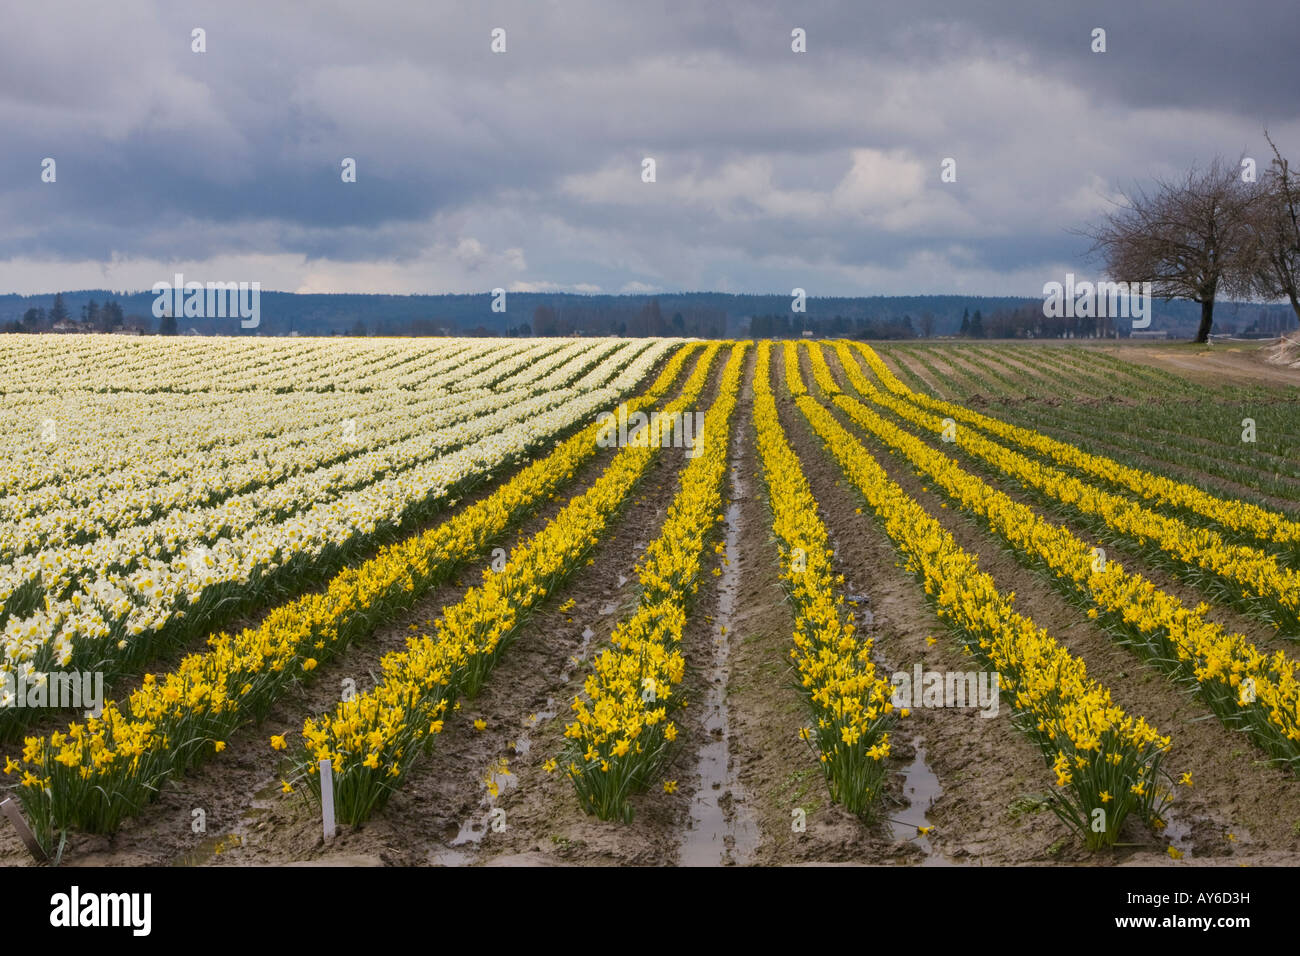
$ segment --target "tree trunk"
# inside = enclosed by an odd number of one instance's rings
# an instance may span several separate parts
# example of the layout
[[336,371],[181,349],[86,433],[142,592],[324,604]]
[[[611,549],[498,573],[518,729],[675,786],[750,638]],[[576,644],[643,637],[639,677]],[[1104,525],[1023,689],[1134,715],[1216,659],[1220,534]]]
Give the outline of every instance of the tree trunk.
[[1212,324],[1212,315],[1214,304],[1214,299],[1207,297],[1201,301],[1201,319],[1195,343],[1207,343],[1209,334]]

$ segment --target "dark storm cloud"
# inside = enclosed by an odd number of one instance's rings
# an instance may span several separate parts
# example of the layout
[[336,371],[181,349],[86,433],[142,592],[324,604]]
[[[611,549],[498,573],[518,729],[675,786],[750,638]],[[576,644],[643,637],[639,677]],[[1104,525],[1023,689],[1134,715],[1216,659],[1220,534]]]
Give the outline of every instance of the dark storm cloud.
[[[1203,158],[1261,146],[1263,123],[1289,148],[1300,133],[1292,15],[1280,4],[1102,2],[1083,10],[1042,2],[736,3],[218,4],[127,3],[31,5],[9,12],[0,42],[0,287],[66,286],[59,269],[97,268],[122,284],[141,284],[167,262],[256,261],[282,287],[426,290],[542,286],[772,288],[798,278],[828,294],[967,288],[1022,292],[1083,251],[1068,231],[1095,215],[1115,189]],[[937,164],[948,155],[958,159],[958,183],[940,185]],[[358,183],[341,184],[338,165],[344,156],[358,160]],[[507,29],[508,53],[489,53],[489,31]],[[40,160],[57,158],[58,183],[39,182]],[[790,53],[790,29],[808,32],[808,54]],[[659,163],[654,186],[638,178],[643,155]],[[1093,27],[1107,30],[1107,53],[1088,50]],[[208,52],[190,52],[190,30],[205,28]]]

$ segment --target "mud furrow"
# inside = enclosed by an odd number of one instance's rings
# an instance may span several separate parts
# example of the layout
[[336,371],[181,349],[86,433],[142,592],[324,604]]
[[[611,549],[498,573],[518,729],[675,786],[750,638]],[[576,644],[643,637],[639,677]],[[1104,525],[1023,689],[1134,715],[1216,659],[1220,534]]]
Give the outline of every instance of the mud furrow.
[[[892,454],[833,405],[828,405],[847,429],[858,437],[891,477],[947,529],[964,549],[980,557],[980,567],[992,576],[1000,590],[1017,594],[1016,606],[1086,662],[1089,674],[1109,689],[1116,703],[1132,714],[1141,714],[1172,739],[1172,749],[1163,766],[1177,780],[1183,772],[1192,771],[1193,787],[1174,785],[1175,806],[1171,827],[1179,849],[1191,851],[1191,856],[1254,862],[1276,862],[1300,848],[1294,826],[1300,819],[1300,785],[1291,777],[1263,763],[1263,755],[1247,739],[1224,728],[1198,699],[1115,642],[1037,572],[1024,566],[976,519],[952,507],[897,454]],[[1112,857],[1101,853],[1080,857],[1093,862],[1132,860],[1149,864],[1161,862],[1165,839],[1130,825],[1131,837],[1146,844],[1146,849],[1116,849]],[[1038,772],[1045,792],[1052,782],[1044,767]]]
[[[1019,812],[1019,808],[1038,805],[1052,778],[1034,745],[1011,728],[1005,708],[996,719],[982,718],[974,709],[914,708],[898,735],[899,742],[922,747],[942,791],[928,816],[936,827],[927,839],[944,858],[958,862],[1013,863],[1052,859],[1050,852],[1067,834],[1051,812]],[[871,517],[790,399],[777,399],[783,425],[801,461],[827,524],[837,542],[842,565],[859,570],[871,613],[870,632],[880,657],[892,668],[909,671],[919,662],[929,671],[968,671],[973,661],[960,652],[929,605],[922,585],[901,568],[897,549]],[[899,749],[900,772],[912,755]]]

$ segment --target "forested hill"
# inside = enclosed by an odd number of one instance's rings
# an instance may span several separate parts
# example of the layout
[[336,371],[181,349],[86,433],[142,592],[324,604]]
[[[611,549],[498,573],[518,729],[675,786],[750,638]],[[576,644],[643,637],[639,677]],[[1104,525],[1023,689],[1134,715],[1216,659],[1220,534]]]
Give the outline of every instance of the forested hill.
[[[617,295],[587,295],[552,293],[506,293],[504,312],[493,310],[493,294],[449,295],[303,294],[264,291],[260,297],[259,327],[242,331],[238,319],[179,317],[177,331],[207,334],[313,335],[566,334],[686,335],[701,336],[798,334],[805,329],[820,334],[850,334],[881,338],[958,334],[964,316],[982,315],[984,336],[1000,335],[1041,313],[1041,298],[939,295],[806,298],[806,313],[793,313],[791,295],[735,295],[717,292]],[[84,320],[89,304],[118,303],[127,325],[157,332],[153,292],[124,293],[101,289],[62,292],[63,308],[72,323]],[[26,317],[30,332],[50,328],[55,296],[51,295],[0,295],[0,326],[17,332]],[[1153,328],[1180,333],[1194,330],[1200,307],[1191,302],[1155,302]],[[1245,330],[1263,313],[1289,315],[1289,308],[1226,303],[1216,309],[1216,331]],[[1001,331],[994,327],[993,317],[1001,315]],[[39,314],[45,328],[34,327]]]

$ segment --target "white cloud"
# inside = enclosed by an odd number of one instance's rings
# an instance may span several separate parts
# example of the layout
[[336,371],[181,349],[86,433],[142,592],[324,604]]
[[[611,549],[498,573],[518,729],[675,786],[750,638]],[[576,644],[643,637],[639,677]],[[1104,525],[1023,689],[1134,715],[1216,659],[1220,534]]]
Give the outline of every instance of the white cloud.
[[[481,291],[495,286],[559,290],[786,289],[794,279],[835,292],[1041,289],[1043,269],[1079,253],[1067,231],[1099,216],[1118,189],[1247,147],[1262,161],[1262,117],[1287,153],[1300,153],[1300,106],[1258,79],[1273,69],[1266,54],[1290,35],[1258,10],[1245,17],[1208,6],[1185,27],[1220,42],[1231,73],[1178,57],[1177,44],[1091,59],[1077,48],[1065,13],[938,2],[904,12],[828,2],[801,11],[810,53],[789,53],[789,12],[775,3],[629,5],[614,11],[591,0],[509,7],[510,53],[492,56],[481,13],[374,1],[374,8],[339,7],[320,19],[237,0],[193,14],[147,0],[122,0],[110,9],[89,3],[15,7],[0,34],[0,126],[8,135],[0,163],[0,291],[43,291],[110,284],[140,288],[175,271],[260,278],[265,288],[329,291]],[[59,184],[39,185],[37,161],[47,154],[59,158]],[[208,54],[189,53],[189,30],[200,18],[208,30]],[[358,183],[342,186],[337,163],[345,155],[358,159]],[[940,183],[939,161],[957,159],[958,182]],[[641,182],[641,158],[656,157],[658,182]],[[1126,1],[1112,10],[1128,19],[1147,15]]]

